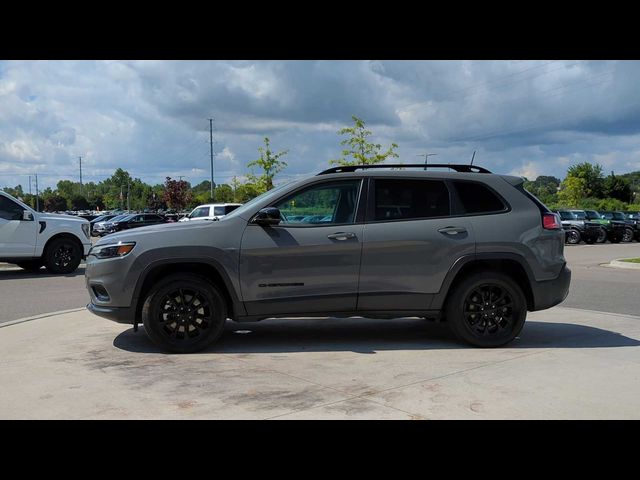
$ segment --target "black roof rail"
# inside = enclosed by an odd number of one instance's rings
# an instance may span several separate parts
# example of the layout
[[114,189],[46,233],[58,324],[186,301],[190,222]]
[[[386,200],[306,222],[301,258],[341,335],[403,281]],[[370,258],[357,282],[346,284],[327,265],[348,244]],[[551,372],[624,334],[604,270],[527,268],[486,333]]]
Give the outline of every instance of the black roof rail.
[[336,173],[353,172],[360,169],[393,168],[404,168],[408,167],[415,168],[448,168],[459,173],[493,173],[483,167],[475,165],[459,164],[377,164],[373,164],[371,165],[353,165],[332,167],[319,173],[318,175]]

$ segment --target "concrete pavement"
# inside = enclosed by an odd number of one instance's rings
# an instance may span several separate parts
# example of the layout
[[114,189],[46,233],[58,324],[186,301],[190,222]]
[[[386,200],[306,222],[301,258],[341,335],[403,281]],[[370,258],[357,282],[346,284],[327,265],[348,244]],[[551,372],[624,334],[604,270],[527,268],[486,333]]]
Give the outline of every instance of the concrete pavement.
[[385,320],[339,319],[270,320],[253,324],[229,323],[221,342],[202,353],[187,355],[166,355],[152,345],[142,329],[135,334],[129,326],[116,324],[81,311],[0,327],[0,418],[77,419],[137,418],[366,419],[503,419],[640,419],[640,318],[558,307],[530,314],[520,338],[504,349],[478,349],[461,345],[452,338],[445,326],[418,319]]

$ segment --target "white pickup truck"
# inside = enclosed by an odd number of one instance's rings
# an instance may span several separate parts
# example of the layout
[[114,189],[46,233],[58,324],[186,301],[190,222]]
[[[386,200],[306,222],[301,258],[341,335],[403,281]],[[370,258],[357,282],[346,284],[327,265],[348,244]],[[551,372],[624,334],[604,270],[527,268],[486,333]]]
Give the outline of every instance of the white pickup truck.
[[37,271],[44,265],[49,272],[59,274],[67,274],[75,271],[81,261],[88,253],[91,246],[89,221],[68,215],[60,215],[37,212],[4,191],[0,191],[0,262],[14,263],[27,270]]

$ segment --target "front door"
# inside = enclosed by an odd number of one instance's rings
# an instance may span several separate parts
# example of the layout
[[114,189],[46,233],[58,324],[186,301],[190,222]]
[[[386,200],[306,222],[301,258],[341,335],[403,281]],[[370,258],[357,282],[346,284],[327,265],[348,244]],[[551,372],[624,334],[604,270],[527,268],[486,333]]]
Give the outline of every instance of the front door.
[[248,314],[255,315],[326,312],[350,312],[355,311],[362,240],[363,223],[355,223],[362,183],[361,178],[319,182],[292,193],[276,201],[272,206],[279,208],[282,219],[281,224],[267,227],[249,223],[243,233],[240,256],[240,279],[243,298]]
[[35,253],[36,242],[38,225],[36,221],[23,219],[24,208],[12,200],[0,194],[0,257],[8,258],[15,257],[32,257]]

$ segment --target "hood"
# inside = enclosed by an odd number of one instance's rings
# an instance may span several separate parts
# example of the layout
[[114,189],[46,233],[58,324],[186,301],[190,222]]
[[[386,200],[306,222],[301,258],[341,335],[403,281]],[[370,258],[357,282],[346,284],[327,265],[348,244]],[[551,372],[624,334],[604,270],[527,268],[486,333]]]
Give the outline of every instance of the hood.
[[89,223],[89,221],[83,218],[70,215],[61,214],[43,213],[38,213],[38,218],[41,220],[64,221],[84,223]]
[[192,222],[182,222],[164,223],[131,229],[107,235],[97,242],[96,245],[101,245],[113,243],[144,240],[144,237],[152,235],[155,239],[159,235],[175,236],[176,234],[181,236],[185,235],[188,236],[191,232],[195,232],[203,229],[216,228],[221,222],[209,220],[208,221]]

